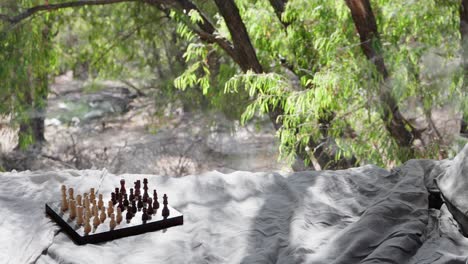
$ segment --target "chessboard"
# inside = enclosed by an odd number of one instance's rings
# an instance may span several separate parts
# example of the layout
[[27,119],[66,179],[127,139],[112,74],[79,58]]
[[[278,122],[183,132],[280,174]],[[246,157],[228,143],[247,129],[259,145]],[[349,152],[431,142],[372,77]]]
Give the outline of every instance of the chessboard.
[[159,203],[156,189],[150,196],[148,185],[148,180],[144,179],[142,189],[140,180],[135,182],[134,188],[130,188],[129,193],[125,187],[125,180],[120,180],[120,188],[115,188],[105,206],[103,194],[96,194],[94,188],[90,188],[89,193],[79,194],[75,196],[73,188],[61,187],[62,195],[61,201],[46,203],[45,208],[46,212],[68,235],[74,242],[80,245],[91,243],[98,243],[113,240],[119,238],[136,235],[148,232],[155,231],[183,224],[183,216],[179,211],[168,205],[168,197],[164,193],[162,205]]

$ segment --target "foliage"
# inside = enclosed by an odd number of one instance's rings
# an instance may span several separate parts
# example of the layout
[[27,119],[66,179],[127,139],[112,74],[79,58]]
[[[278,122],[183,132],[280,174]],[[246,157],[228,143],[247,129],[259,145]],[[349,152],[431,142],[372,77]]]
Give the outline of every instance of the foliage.
[[[15,112],[14,121],[20,124],[26,124],[30,123],[32,118],[41,114],[37,109],[44,109],[47,103],[48,85],[48,80],[47,76],[55,67],[57,58],[51,46],[50,39],[54,28],[51,23],[54,19],[54,14],[47,14],[37,18],[33,21],[27,21],[13,26],[6,24],[0,24],[0,59],[2,63],[0,67],[0,80],[2,80],[0,87],[0,115]],[[19,145],[22,149],[34,142],[33,131],[29,130],[19,136]],[[0,6],[0,10],[2,13],[16,8],[25,1],[9,1],[10,5]]]
[[[72,69],[83,71],[92,78],[151,79],[159,89],[159,102],[180,100],[188,107],[216,108],[237,118],[241,113],[244,124],[256,116],[269,113],[278,105],[285,111],[279,118],[283,127],[278,131],[281,157],[293,161],[299,149],[306,149],[310,140],[320,142],[331,139],[336,146],[337,158],[354,156],[362,163],[373,163],[385,166],[394,165],[414,157],[437,158],[440,153],[450,151],[441,139],[423,143],[416,156],[410,156],[400,148],[386,130],[380,114],[379,93],[381,85],[389,86],[402,109],[411,102],[415,102],[416,109],[429,116],[433,108],[449,104],[459,112],[468,113],[467,91],[463,84],[460,62],[459,1],[407,1],[373,0],[371,4],[377,18],[384,58],[391,77],[384,84],[373,64],[364,57],[349,10],[344,1],[289,0],[279,21],[269,1],[235,0],[265,73],[243,72],[220,46],[203,40],[197,34],[198,25],[203,22],[203,14],[216,26],[215,37],[231,39],[226,23],[211,1],[194,1],[202,12],[173,9],[169,12],[152,8],[143,3],[122,3],[109,6],[96,6],[56,11],[57,18],[51,18],[51,13],[35,17],[11,29],[3,24],[0,59],[9,63],[0,68],[0,78],[7,82],[0,88],[9,99],[7,104],[0,104],[0,112],[28,113],[25,100],[20,99],[28,87],[29,71],[33,70],[35,76]],[[38,53],[33,49],[41,36],[41,29],[51,20],[58,22],[60,29],[55,39],[55,50],[61,59],[55,68],[55,57],[43,43]],[[18,6],[31,6],[40,1],[18,1]],[[0,11],[13,11],[1,6]],[[25,28],[32,29],[32,34],[27,34]],[[333,116],[329,123],[323,121]],[[322,133],[324,125],[328,133]]]

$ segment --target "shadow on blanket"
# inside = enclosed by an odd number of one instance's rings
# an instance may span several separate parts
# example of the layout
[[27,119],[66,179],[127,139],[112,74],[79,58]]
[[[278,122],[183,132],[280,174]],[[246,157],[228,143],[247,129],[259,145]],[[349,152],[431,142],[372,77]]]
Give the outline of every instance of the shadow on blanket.
[[[295,173],[286,178],[275,174],[275,183],[263,194],[265,202],[253,223],[248,241],[249,251],[241,263],[399,263],[404,263],[413,255],[421,245],[428,220],[428,193],[424,185],[423,168],[416,162],[411,163],[392,173],[374,166],[369,166],[343,171],[307,172]],[[277,193],[285,194],[278,199]]]

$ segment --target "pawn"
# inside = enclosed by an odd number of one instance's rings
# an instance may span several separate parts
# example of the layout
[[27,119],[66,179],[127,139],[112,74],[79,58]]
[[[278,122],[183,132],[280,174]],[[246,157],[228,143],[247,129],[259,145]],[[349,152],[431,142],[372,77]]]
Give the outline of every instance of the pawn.
[[134,215],[135,215],[137,211],[137,207],[136,202],[134,199],[132,202],[131,210]]
[[64,212],[68,210],[68,201],[66,197],[66,196],[67,195],[62,193],[61,209],[63,213]]
[[130,188],[130,192],[129,199],[130,202],[134,200],[135,199],[134,192],[133,188]]
[[85,208],[90,209],[91,207],[90,200],[89,202],[89,197],[85,196],[84,199],[84,206]]
[[83,223],[84,218],[83,217],[83,207],[81,206],[77,206],[76,211],[77,209],[77,215],[76,222],[78,226],[81,226]]
[[77,195],[76,198],[77,206],[82,206],[82,196],[81,195]]
[[147,212],[150,217],[155,213],[152,203],[152,199],[150,198],[148,198],[148,207]]
[[91,231],[90,218],[86,217],[85,219],[84,232],[87,236]]
[[102,209],[104,204],[103,199],[103,195],[101,194],[99,194],[98,202],[97,204],[99,209]]
[[159,206],[158,198],[156,190],[154,190],[153,195],[154,200],[153,203],[153,207],[155,210],[159,209],[160,205]]
[[103,206],[101,211],[100,218],[101,223],[105,223],[104,222],[106,218],[106,216],[105,207]]
[[113,205],[117,204],[117,200],[116,196],[114,192],[112,192],[111,195],[111,200],[113,204]]
[[67,190],[65,185],[62,185],[61,188],[62,195],[65,195],[66,197],[66,190]]
[[126,217],[127,223],[131,223],[130,222],[133,216],[132,212],[129,210],[127,210]]
[[118,205],[117,206],[122,210],[120,211],[125,211],[125,205],[124,207],[122,196],[120,196],[120,198],[118,202]]
[[74,189],[73,188],[69,188],[68,190],[69,198],[70,199],[74,200]]
[[110,230],[114,230],[117,224],[116,225],[115,215],[113,214],[111,214],[110,219],[111,219],[109,223]]
[[143,204],[142,197],[140,196],[138,196],[138,204],[137,202],[138,211],[140,211],[143,206]]
[[93,205],[92,204],[91,211],[94,216],[95,212],[99,211],[98,210],[97,206]]
[[95,189],[93,188],[90,189],[90,193],[89,197],[91,201],[95,200],[96,196],[95,198]]
[[76,215],[76,202],[73,200],[69,200],[69,210],[70,208],[69,216],[71,220],[75,219]]
[[120,210],[121,209],[117,207],[117,214],[116,218],[117,224],[120,224],[122,220],[122,211]]
[[129,201],[127,197],[127,195],[125,192],[124,197],[123,203],[124,207],[128,207],[129,205]]
[[92,213],[90,208],[86,208],[85,211],[85,217],[90,219],[92,217],[93,213]]
[[144,208],[143,209],[142,219],[143,223],[146,223],[147,220],[149,220],[149,215],[147,214],[147,210],[148,209]]
[[125,184],[125,180],[123,179],[121,179],[120,182],[121,186],[120,190],[122,194],[125,194],[126,192]]
[[165,193],[163,197],[163,202],[164,206],[162,211],[162,215],[165,220],[170,214],[167,204],[168,204],[167,197],[167,196]]
[[107,212],[109,217],[113,214],[114,210],[112,201],[109,201],[108,204]]
[[98,215],[96,214],[95,213],[93,220],[93,225],[95,229],[99,226],[100,222],[101,223]]

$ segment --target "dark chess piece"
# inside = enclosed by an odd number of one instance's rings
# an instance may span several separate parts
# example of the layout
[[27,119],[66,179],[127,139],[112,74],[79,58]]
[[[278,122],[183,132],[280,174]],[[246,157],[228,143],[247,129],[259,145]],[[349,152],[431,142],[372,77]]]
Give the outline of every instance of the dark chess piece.
[[127,223],[130,223],[130,221],[133,217],[133,215],[131,211],[129,210],[127,210],[126,217]]
[[115,190],[116,199],[119,200],[120,195],[119,188],[116,187]]
[[138,207],[138,211],[140,211],[143,206],[143,204],[142,197],[140,196],[138,196],[138,201],[137,205]]
[[135,196],[134,197],[133,188],[130,188],[130,193],[129,200],[132,201],[133,201]]
[[162,215],[165,220],[170,214],[169,210],[167,206],[168,202],[167,200],[167,196],[165,193],[163,197],[163,202],[164,206],[162,211]]
[[140,194],[140,182],[138,179],[135,183],[135,196],[139,196]]
[[154,214],[155,213],[152,203],[152,199],[150,198],[148,198],[148,209],[147,211],[150,216]]
[[124,207],[122,196],[120,196],[118,202],[118,207],[121,209],[122,213],[125,209],[125,205]]
[[159,209],[160,205],[159,206],[158,198],[156,190],[154,190],[153,193],[153,207],[155,210]]
[[114,192],[112,192],[111,195],[111,200],[113,205],[116,205],[117,203],[117,201],[116,196]]
[[129,201],[127,197],[127,196],[126,192],[124,195],[124,199],[123,204],[126,208],[127,207],[129,206]]
[[134,215],[136,214],[137,210],[136,200],[132,200],[132,205],[131,210]]
[[126,192],[125,184],[125,180],[123,179],[121,179],[120,182],[121,186],[120,190],[122,194],[125,194]]
[[148,182],[147,178],[144,178],[143,183],[143,188],[144,192],[143,197],[143,202],[146,203],[147,203],[147,200],[149,196],[148,193]]
[[143,223],[146,223],[147,220],[149,220],[149,215],[147,214],[147,210],[148,209],[144,208],[143,209],[142,219]]

